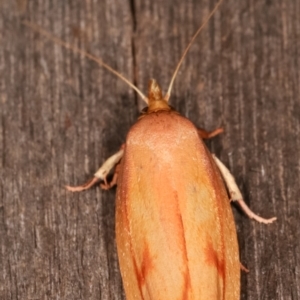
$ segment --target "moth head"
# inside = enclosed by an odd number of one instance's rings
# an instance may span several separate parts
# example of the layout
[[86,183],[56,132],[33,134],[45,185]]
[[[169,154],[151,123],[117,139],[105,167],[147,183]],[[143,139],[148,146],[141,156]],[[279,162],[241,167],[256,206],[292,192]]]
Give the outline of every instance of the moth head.
[[148,87],[148,104],[147,113],[150,113],[163,110],[168,111],[172,110],[171,109],[164,97],[163,97],[161,88],[155,79],[150,79]]

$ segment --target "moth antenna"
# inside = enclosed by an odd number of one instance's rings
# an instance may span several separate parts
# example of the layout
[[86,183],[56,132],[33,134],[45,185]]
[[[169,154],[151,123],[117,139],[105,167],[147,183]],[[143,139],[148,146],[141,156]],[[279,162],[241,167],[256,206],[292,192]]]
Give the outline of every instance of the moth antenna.
[[215,12],[221,4],[223,0],[219,0],[219,1],[215,6],[214,8],[206,18],[197,31],[193,36],[188,45],[184,51],[174,72],[168,89],[167,94],[166,94],[164,99],[167,101],[168,101],[170,97],[173,84],[179,69],[186,55],[193,43],[196,38],[202,30],[206,25]]
[[39,26],[29,21],[23,21],[22,23],[26,26],[30,28],[34,31],[44,36],[55,43],[62,46],[67,49],[86,57],[93,61],[97,63],[101,66],[105,68],[118,77],[126,83],[139,94],[142,99],[148,104],[148,98],[133,84],[125,77],[121,74],[105,63],[99,58],[75,46],[68,43],[53,35]]

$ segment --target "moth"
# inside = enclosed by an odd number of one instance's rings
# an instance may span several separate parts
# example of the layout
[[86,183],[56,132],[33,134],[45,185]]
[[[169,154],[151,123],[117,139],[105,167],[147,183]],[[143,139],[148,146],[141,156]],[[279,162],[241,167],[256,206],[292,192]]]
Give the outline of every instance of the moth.
[[[85,190],[102,180],[102,189],[108,189],[117,184],[116,207],[116,238],[119,263],[127,300],[139,299],[170,300],[180,299],[185,300],[190,299],[199,300],[218,299],[235,300],[240,299],[240,272],[241,268],[236,231],[230,204],[231,200],[235,200],[249,217],[266,224],[272,223],[276,218],[264,219],[253,213],[244,201],[232,175],[223,163],[208,151],[202,139],[210,138],[222,132],[221,128],[211,132],[196,128],[188,119],[181,115],[168,104],[174,80],[184,57],[197,36],[222,2],[220,0],[197,31],[181,57],[170,83],[167,94],[163,95],[160,87],[155,80],[150,80],[147,97],[123,76],[94,56],[70,45],[53,36],[46,31],[27,21],[23,23],[54,41],[97,62],[122,79],[138,93],[147,104],[136,123],[130,128],[125,141],[119,151],[106,160],[91,180],[81,186],[66,186],[68,190],[74,192]],[[107,175],[115,168],[114,175],[111,182],[107,182]]]

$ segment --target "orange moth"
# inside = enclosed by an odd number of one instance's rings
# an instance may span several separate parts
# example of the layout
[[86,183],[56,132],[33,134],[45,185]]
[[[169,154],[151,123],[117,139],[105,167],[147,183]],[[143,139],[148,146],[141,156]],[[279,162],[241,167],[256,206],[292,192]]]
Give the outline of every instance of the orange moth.
[[[99,63],[129,84],[145,101],[147,105],[137,122],[131,127],[124,144],[118,152],[107,159],[96,173],[93,179],[83,185],[74,187],[66,186],[69,191],[81,191],[89,188],[100,180],[104,180],[103,188],[107,189],[117,184],[116,209],[116,237],[119,262],[127,300],[141,299],[148,300],[211,300],[236,300],[240,298],[240,263],[236,231],[229,199],[237,201],[249,217],[266,224],[273,222],[276,218],[266,219],[259,217],[248,208],[230,172],[215,156],[210,153],[201,139],[212,137],[223,131],[220,129],[210,132],[196,128],[192,123],[169,106],[168,102],[175,77],[182,62],[193,41],[221,3],[220,0],[193,37],[185,51],[173,75],[167,94],[163,96],[161,89],[155,80],[150,80],[147,98],[128,80],[97,58],[58,39],[42,29],[29,22],[23,23],[54,41]],[[105,178],[114,166],[115,172],[112,180],[109,184]]]

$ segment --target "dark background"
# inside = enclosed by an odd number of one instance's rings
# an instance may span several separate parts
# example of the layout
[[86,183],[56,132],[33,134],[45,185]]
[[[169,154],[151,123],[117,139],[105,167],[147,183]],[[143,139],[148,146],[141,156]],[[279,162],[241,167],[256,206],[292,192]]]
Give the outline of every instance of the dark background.
[[[102,191],[97,187],[79,194],[72,194],[64,189],[64,184],[80,184],[87,180],[106,158],[118,150],[143,105],[132,90],[119,79],[94,63],[58,46],[22,25],[21,20],[31,20],[63,39],[91,52],[122,73],[146,93],[149,78],[157,78],[165,92],[179,57],[192,35],[216,2],[207,0],[131,0],[15,1],[1,0],[0,8],[0,299],[125,299],[118,267],[114,235],[115,190]],[[300,174],[300,72],[300,2],[296,0],[247,0],[243,1],[225,0],[222,5],[189,52],[175,82],[171,104],[198,126],[211,130],[220,126],[225,127],[225,133],[208,142],[208,146],[232,171],[249,206],[259,215],[267,217],[278,216],[278,221],[271,225],[263,225],[248,219],[237,207],[233,206],[239,240],[241,261],[250,270],[249,274],[242,273],[241,286],[241,299],[300,299],[300,211],[299,200]]]

